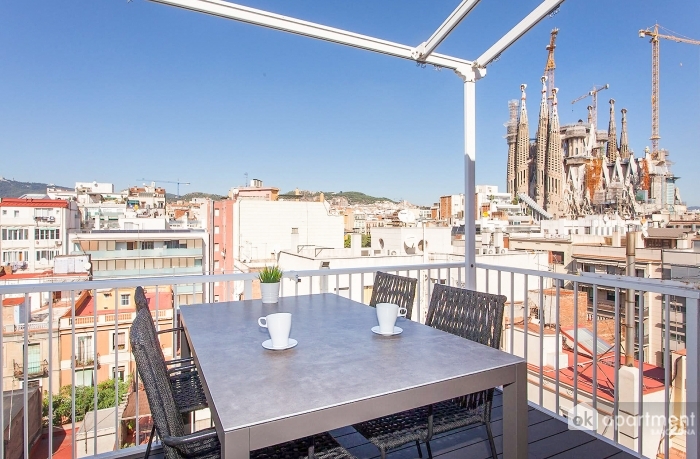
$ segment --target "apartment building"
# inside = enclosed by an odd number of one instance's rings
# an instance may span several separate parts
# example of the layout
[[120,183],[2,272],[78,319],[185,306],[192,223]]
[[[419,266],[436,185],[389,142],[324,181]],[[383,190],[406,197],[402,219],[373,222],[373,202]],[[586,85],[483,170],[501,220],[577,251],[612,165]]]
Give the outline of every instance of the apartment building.
[[10,266],[13,272],[41,272],[52,268],[54,257],[67,254],[68,233],[80,227],[80,220],[77,204],[73,201],[46,199],[3,198],[0,202],[0,263],[4,266]]
[[[94,279],[121,278],[148,276],[172,276],[201,274],[206,273],[208,237],[204,230],[134,229],[123,229],[119,230],[94,230],[88,233],[73,233],[69,235],[71,255],[89,255],[91,259],[92,275]],[[201,285],[179,286],[174,296],[178,304],[191,304],[204,301],[204,297]],[[143,222],[159,220],[143,218],[138,221]]]
[[[124,380],[136,370],[135,362],[131,353],[129,337],[129,330],[136,315],[134,299],[134,288],[98,290],[93,298],[92,291],[84,291],[76,301],[75,314],[69,309],[60,318],[57,331],[58,349],[58,358],[55,362],[60,362],[60,385],[92,386],[108,379],[117,378]],[[155,287],[144,287],[149,308],[158,328],[166,329],[172,328],[173,314],[173,293],[171,288],[160,286],[157,292]],[[167,333],[159,336],[164,355],[168,359],[173,359],[173,336]],[[75,376],[71,369],[75,364]]]
[[449,226],[455,224],[459,220],[464,220],[465,216],[465,198],[464,194],[457,194],[455,195],[446,195],[440,197],[439,208],[439,220],[446,222]]
[[[234,208],[233,229],[235,250],[238,259],[243,262],[261,265],[274,263],[281,250],[296,252],[301,248],[311,246],[330,248],[344,248],[344,217],[330,212],[328,202],[268,201],[253,199],[236,200]],[[216,236],[216,226],[213,230]]]

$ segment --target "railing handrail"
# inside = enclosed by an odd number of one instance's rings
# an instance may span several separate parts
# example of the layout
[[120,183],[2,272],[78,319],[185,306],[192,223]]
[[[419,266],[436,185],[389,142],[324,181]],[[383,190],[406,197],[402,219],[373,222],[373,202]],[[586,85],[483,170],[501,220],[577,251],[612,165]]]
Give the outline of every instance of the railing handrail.
[[548,278],[580,283],[587,284],[594,284],[599,286],[614,287],[622,289],[631,289],[661,294],[665,294],[695,299],[700,299],[700,289],[678,281],[672,281],[659,279],[631,277],[627,276],[589,273],[571,274],[558,273],[551,271],[542,271],[505,266],[476,263],[476,268],[481,269],[497,271],[504,271],[533,276],[544,276]]
[[[86,290],[120,288],[127,288],[147,285],[188,284],[197,284],[213,282],[242,281],[258,279],[258,272],[249,273],[211,274],[206,274],[175,276],[157,276],[121,279],[103,279],[77,282],[44,284],[37,283],[17,284],[0,286],[0,295],[25,293],[50,292],[72,290]],[[284,271],[283,278],[308,277],[367,273],[369,267],[371,271],[400,271],[434,269],[457,268],[463,267],[465,263],[455,262],[453,263],[438,263],[403,265],[377,266],[352,268],[288,271]]]

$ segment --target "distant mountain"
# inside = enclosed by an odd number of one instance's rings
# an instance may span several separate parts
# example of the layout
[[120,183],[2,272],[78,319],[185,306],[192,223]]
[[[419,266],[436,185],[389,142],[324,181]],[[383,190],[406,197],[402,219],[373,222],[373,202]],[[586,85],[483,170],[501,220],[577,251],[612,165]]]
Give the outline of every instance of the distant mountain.
[[227,199],[227,196],[220,195],[216,194],[211,194],[200,192],[191,192],[177,198],[176,194],[166,193],[166,202],[175,202],[179,200],[185,201],[189,201],[194,198],[204,198],[214,200],[220,200]]
[[[325,201],[332,201],[338,199],[345,199],[349,205],[358,204],[373,204],[379,202],[396,202],[388,198],[371,196],[360,192],[353,191],[341,192],[323,191]],[[313,201],[317,199],[321,192],[308,191],[304,190],[300,190],[298,195],[293,191],[280,195],[281,198],[292,198],[304,201]]]
[[394,203],[397,202],[385,197],[375,197],[367,195],[363,193],[354,191],[350,191],[346,192],[341,191],[339,192],[324,192],[325,198],[327,199],[339,197],[340,198],[346,198],[349,204],[372,204],[378,202],[390,202]]
[[25,194],[46,194],[47,187],[54,186],[65,189],[72,190],[72,187],[66,187],[37,182],[23,182],[6,179],[0,176],[0,198],[16,198]]
[[700,206],[691,206],[686,209],[689,211],[700,211]]

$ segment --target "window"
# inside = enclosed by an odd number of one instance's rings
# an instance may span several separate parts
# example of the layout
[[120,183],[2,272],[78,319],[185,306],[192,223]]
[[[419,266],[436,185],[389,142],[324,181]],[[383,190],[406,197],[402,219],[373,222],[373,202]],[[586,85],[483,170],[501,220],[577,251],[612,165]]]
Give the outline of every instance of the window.
[[16,210],[14,212],[14,217],[17,218],[19,217],[19,212],[20,211]]
[[214,229],[214,234],[219,234],[219,226],[215,226]]
[[2,215],[7,215],[7,210],[4,209],[2,212]]
[[220,297],[219,295],[215,295],[214,298],[214,302],[218,302],[220,301]]
[[35,240],[55,240],[60,239],[60,229],[43,229],[35,228]]
[[28,261],[29,257],[28,256],[29,251],[23,251],[2,251],[2,262],[5,263],[19,262]]
[[75,380],[76,386],[84,386],[93,387],[93,372],[92,368],[87,370],[75,370]]
[[91,335],[85,335],[81,336],[77,336],[77,340],[76,359],[78,366],[85,366],[90,364],[94,361],[93,340]]
[[643,278],[645,277],[645,270],[643,269],[636,269],[635,272],[636,277]]
[[142,241],[141,244],[141,250],[153,250],[154,248],[154,242],[152,241]]
[[47,261],[52,261],[55,257],[55,256],[59,255],[59,251],[55,250],[38,250],[35,252],[36,256],[36,261],[39,262],[43,259]]
[[123,306],[129,306],[130,304],[130,294],[123,294],[121,295],[120,296],[120,305]]
[[125,332],[112,333],[112,351],[117,350],[126,350],[126,332]]
[[40,343],[28,344],[28,361],[26,367],[26,373],[29,375],[36,375],[41,373],[41,364]]
[[219,217],[220,210],[219,209],[215,209],[214,211],[214,215],[215,217]]
[[220,251],[220,245],[219,243],[215,243],[214,246],[214,252],[217,253]]
[[217,270],[218,270],[220,265],[219,260],[215,260],[214,265],[214,269]]
[[119,379],[120,381],[124,381],[125,379],[125,367],[123,366],[118,366],[117,368],[113,367],[112,375],[114,379]]
[[607,266],[607,274],[612,275],[616,275],[618,274],[618,270],[617,266]]
[[14,229],[10,228],[8,229],[2,229],[2,240],[29,240],[29,229]]

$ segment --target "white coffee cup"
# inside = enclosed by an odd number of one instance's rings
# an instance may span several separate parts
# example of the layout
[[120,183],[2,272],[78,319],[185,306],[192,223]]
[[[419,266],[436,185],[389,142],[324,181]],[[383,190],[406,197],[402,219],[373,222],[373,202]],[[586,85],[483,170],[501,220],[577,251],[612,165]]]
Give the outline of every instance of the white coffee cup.
[[291,313],[274,313],[258,319],[259,326],[267,328],[271,339],[273,348],[284,348],[289,345],[289,338],[291,327]]
[[379,324],[379,330],[381,334],[393,334],[396,321],[398,317],[405,317],[407,313],[407,309],[391,303],[377,303],[376,308],[377,316]]

